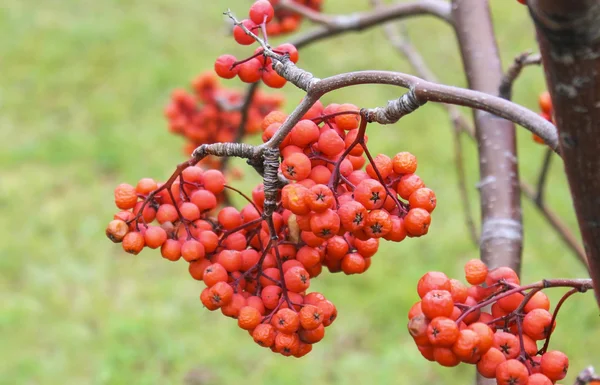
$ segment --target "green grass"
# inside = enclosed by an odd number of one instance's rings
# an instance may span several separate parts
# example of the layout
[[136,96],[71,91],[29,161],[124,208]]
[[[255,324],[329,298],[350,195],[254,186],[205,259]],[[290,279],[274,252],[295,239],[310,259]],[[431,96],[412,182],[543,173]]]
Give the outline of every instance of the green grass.
[[[194,75],[212,66],[215,56],[227,52],[243,55],[249,52],[228,39],[221,11],[229,7],[240,15],[246,11],[249,1],[157,0],[60,1],[6,0],[0,17],[1,98],[0,189],[0,293],[3,310],[0,314],[0,384],[291,384],[302,383],[321,384],[472,383],[472,367],[445,369],[421,359],[406,331],[406,312],[416,299],[415,283],[426,270],[441,270],[460,278],[463,262],[479,254],[468,240],[456,186],[449,123],[442,109],[429,104],[392,127],[373,127],[369,133],[372,149],[389,154],[408,149],[419,157],[421,177],[438,193],[439,204],[429,236],[382,247],[367,275],[350,277],[325,274],[313,283],[313,289],[322,291],[338,305],[339,318],[313,352],[302,360],[286,359],[259,348],[229,319],[203,310],[197,298],[203,286],[189,278],[185,263],[168,263],[151,250],[132,257],[107,240],[102,232],[113,214],[112,190],[120,182],[134,183],[143,176],[164,180],[182,158],[181,139],[168,134],[161,112],[172,88],[186,86]],[[300,64],[320,77],[344,71],[373,68],[406,71],[411,69],[385,42],[381,30],[371,30],[362,34],[348,34],[304,49]],[[529,202],[524,201],[525,239],[523,280],[583,276],[585,272]],[[566,350],[572,358],[568,384],[585,365],[600,363],[598,312],[591,293],[571,299],[561,314],[553,347]],[[465,81],[452,30],[436,21],[426,18],[407,22],[413,40],[445,83],[464,86]],[[509,1],[493,1],[496,29],[505,63],[522,50],[534,48],[533,29],[524,8]],[[323,101],[352,102],[364,107],[374,107],[399,96],[401,90],[380,86],[360,86],[333,93]],[[553,166],[547,200],[576,232],[568,189],[558,160]],[[544,150],[531,142],[529,133],[519,130],[520,171],[523,178],[533,181]],[[527,69],[516,88],[516,101],[535,109],[536,96],[544,87],[540,69]],[[473,209],[478,213],[476,151],[470,143],[466,152]],[[326,11],[338,13],[367,8],[367,1],[327,0]],[[287,86],[288,110],[302,97],[301,93]],[[248,169],[246,181],[235,183],[248,191],[257,180]],[[228,85],[242,87],[238,82],[229,80]],[[551,296],[556,302],[560,289]]]

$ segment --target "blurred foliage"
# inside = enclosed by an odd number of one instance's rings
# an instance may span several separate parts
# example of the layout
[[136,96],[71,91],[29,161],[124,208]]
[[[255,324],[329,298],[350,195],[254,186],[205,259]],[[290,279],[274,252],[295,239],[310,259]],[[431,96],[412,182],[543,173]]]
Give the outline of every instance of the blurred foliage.
[[[429,104],[392,127],[372,127],[369,132],[371,149],[389,154],[407,149],[420,158],[419,173],[438,195],[438,204],[429,236],[382,247],[365,276],[324,275],[312,283],[338,306],[339,317],[322,342],[305,359],[287,359],[260,348],[233,321],[202,309],[198,296],[203,285],[189,278],[185,263],[169,263],[150,250],[133,257],[106,239],[103,230],[115,211],[111,191],[120,182],[135,183],[144,176],[163,181],[183,158],[182,139],[169,134],[161,112],[173,88],[185,86],[198,73],[211,67],[216,56],[227,51],[242,56],[251,52],[228,38],[222,11],[229,7],[240,16],[247,11],[249,0],[132,0],[5,0],[0,15],[0,131],[0,213],[0,294],[3,309],[0,313],[0,384],[293,384],[297,383],[326,384],[469,384],[473,378],[472,367],[442,368],[421,358],[406,330],[406,312],[416,300],[416,281],[427,270],[439,270],[461,278],[463,263],[479,254],[467,235],[457,191],[449,122],[443,109]],[[301,66],[323,77],[344,71],[378,69],[412,72],[406,62],[387,44],[380,29],[372,29],[360,34],[347,34],[306,48],[301,54]],[[532,281],[547,277],[580,277],[586,273],[528,201],[524,201],[525,239],[523,280]],[[591,293],[569,300],[560,316],[552,347],[565,350],[571,358],[571,371],[565,383],[570,383],[583,366],[600,363],[598,312]],[[452,30],[435,19],[424,18],[407,21],[410,35],[442,82],[464,87],[465,81]],[[526,10],[515,1],[492,1],[496,29],[505,65],[524,49],[535,49],[534,32]],[[399,96],[399,89],[381,86],[360,86],[328,94],[324,102],[350,102],[373,108]],[[568,188],[558,159],[553,165],[547,200],[576,232]],[[533,182],[544,153],[525,130],[519,129],[520,174]],[[541,69],[527,69],[515,88],[515,100],[536,110],[537,94],[544,89]],[[476,148],[465,140],[472,208],[478,213]],[[326,13],[345,13],[369,7],[366,0],[326,0]],[[246,168],[247,178],[233,185],[249,190],[259,180]],[[288,110],[303,96],[299,91],[287,86]],[[554,302],[561,296],[558,290],[550,293]],[[243,87],[234,79],[226,85]]]

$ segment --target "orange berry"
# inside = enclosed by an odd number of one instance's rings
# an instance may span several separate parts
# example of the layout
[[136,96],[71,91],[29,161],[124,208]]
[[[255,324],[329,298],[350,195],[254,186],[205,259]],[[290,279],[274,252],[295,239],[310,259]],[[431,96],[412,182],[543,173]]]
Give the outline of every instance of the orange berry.
[[496,370],[496,380],[498,385],[526,385],[529,377],[529,373],[526,366],[518,360],[514,359],[510,359],[506,361],[499,364]]
[[416,157],[412,154],[408,152],[400,152],[395,155],[392,160],[393,171],[397,174],[412,174],[416,171],[417,167],[417,161]]
[[528,380],[527,385],[552,385],[553,383],[548,377],[540,373],[535,373],[530,375]]
[[133,231],[128,233],[123,237],[122,244],[123,249],[127,252],[136,255],[145,247],[144,237],[141,233],[136,231]]
[[129,227],[125,221],[118,219],[113,219],[108,225],[105,231],[106,236],[114,243],[118,243],[122,241],[125,236],[129,231]]
[[553,382],[563,379],[566,375],[568,370],[569,365],[569,361],[567,356],[563,352],[554,350],[556,351],[549,351],[543,354],[541,358],[541,363],[540,365],[541,373],[548,377]]
[[313,344],[318,342],[323,339],[325,333],[325,329],[323,324],[319,324],[316,328],[310,330],[302,329],[298,332],[300,340],[305,343],[309,344]]
[[162,245],[167,239],[167,235],[166,231],[162,228],[158,226],[149,226],[144,233],[144,237],[145,245],[153,249],[155,249],[162,246]]
[[149,178],[143,178],[138,181],[138,182],[135,189],[137,193],[143,195],[147,195],[158,188],[157,184],[153,179]]
[[367,210],[378,209],[382,207],[387,196],[385,189],[378,181],[371,179],[367,179],[360,182],[356,187],[354,191],[354,197],[356,201],[364,206]]
[[451,284],[449,279],[443,272],[429,272],[422,276],[418,282],[417,289],[418,294],[420,298],[423,298],[429,291],[434,290],[442,290],[451,291]]
[[485,282],[488,287],[490,287],[497,283],[501,281],[518,285],[521,283],[515,271],[509,267],[499,267],[488,271],[488,273]]
[[233,293],[233,289],[228,283],[224,282],[217,282],[214,286],[210,287],[209,291],[210,295],[210,299],[215,306],[220,307],[228,304],[232,301]]
[[218,263],[213,263],[206,268],[203,275],[203,280],[208,287],[214,286],[218,282],[227,282],[228,276],[227,272],[223,266]]
[[179,241],[172,239],[168,239],[161,245],[161,253],[162,257],[171,261],[176,261],[180,259],[181,255],[181,244]]
[[553,109],[551,97],[549,92],[547,91],[543,91],[545,92],[540,93],[538,100],[540,109],[545,113],[551,115]]
[[306,305],[302,307],[299,313],[299,317],[302,328],[306,330],[311,330],[315,329],[322,324],[323,320],[323,313],[317,306],[311,305]]
[[452,367],[456,366],[460,363],[460,359],[456,356],[450,348],[446,347],[435,346],[433,349],[433,357],[436,362],[445,367]]
[[486,279],[488,273],[488,269],[486,265],[482,261],[478,259],[472,259],[467,262],[464,267],[465,275],[467,281],[472,285],[478,285],[484,283]]
[[427,234],[431,221],[431,217],[428,211],[421,208],[411,208],[408,212],[404,219],[404,226],[406,231],[408,235],[412,236],[417,237]]
[[302,267],[293,267],[284,274],[284,282],[288,290],[293,292],[300,293],[304,291],[308,288],[310,284],[310,280],[308,272]]
[[392,165],[392,161],[387,155],[383,154],[378,154],[373,160],[373,164],[367,165],[366,170],[367,174],[372,178],[378,180],[379,177],[375,171],[375,167],[379,173],[384,180],[392,174],[393,170]]
[[410,308],[408,314],[408,318],[409,320],[419,315],[424,315],[422,311],[422,305],[421,307],[422,302],[420,301],[418,301]]
[[450,292],[445,290],[431,290],[423,297],[421,305],[422,312],[427,318],[432,319],[439,317],[449,317],[452,315],[454,307],[454,303]]
[[339,154],[343,152],[345,148],[345,144],[344,141],[336,131],[332,129],[326,129],[322,131],[317,142],[319,151],[326,155],[331,157]]
[[476,363],[480,359],[481,355],[479,350],[480,340],[479,334],[474,331],[469,329],[464,329],[459,332],[458,338],[452,346],[451,350],[461,361],[469,363]]
[[458,327],[454,321],[446,317],[437,317],[430,321],[427,331],[429,340],[432,345],[443,347],[451,347],[456,341],[458,339],[459,331]]
[[398,193],[403,199],[408,200],[411,195],[417,190],[421,188],[425,187],[424,183],[418,175],[414,174],[407,174],[402,176],[399,181],[396,188]]
[[461,282],[455,279],[450,279],[451,288],[450,292],[452,296],[454,303],[463,303],[467,300],[468,294],[467,287]]
[[277,311],[271,320],[271,324],[280,332],[290,334],[296,332],[298,329],[300,324],[300,320],[298,315],[295,311],[288,308],[284,308]]
[[281,333],[277,333],[275,340],[275,351],[285,356],[290,356],[295,354],[299,351],[300,340],[297,333],[289,334]]
[[268,324],[260,324],[252,331],[252,336],[255,342],[261,346],[266,347],[270,347],[275,343],[276,333],[272,325]]
[[538,291],[532,296],[523,309],[525,313],[528,313],[535,309],[543,309],[548,311],[550,307],[550,302],[546,294],[541,291]]
[[541,309],[535,309],[526,314],[523,320],[523,332],[530,336],[533,340],[541,340],[547,338],[554,328],[556,323],[551,325],[552,320],[552,316],[547,310]]
[[504,354],[507,359],[511,359],[515,358],[519,355],[520,351],[520,345],[518,337],[508,332],[499,331],[494,334],[494,341],[492,346],[500,351]]
[[472,330],[478,334],[480,343],[479,344],[479,354],[484,354],[493,346],[494,336],[494,331],[486,324],[482,322],[476,322],[471,324],[468,328]]
[[420,346],[424,346],[431,345],[429,339],[428,328],[430,321],[422,314],[420,314],[415,316],[410,319],[407,326],[410,334],[413,338],[416,344]]
[[525,295],[517,292],[501,298],[497,301],[498,305],[507,313],[510,313],[517,309],[523,300]]
[[115,188],[114,193],[114,197],[116,206],[121,209],[124,210],[132,209],[136,204],[138,199],[136,189],[132,186],[128,184],[120,184]]
[[221,311],[223,315],[234,318],[238,317],[240,309],[248,304],[247,303],[243,295],[239,294],[233,294],[229,303],[221,307]]
[[262,317],[260,313],[256,308],[249,306],[245,306],[240,309],[238,317],[238,326],[245,330],[251,330],[255,328],[261,323]]
[[424,187],[418,189],[411,194],[409,198],[409,204],[410,208],[421,208],[426,210],[431,213],[435,209],[437,202],[435,194],[431,189]]
[[366,262],[365,258],[361,254],[357,253],[349,253],[342,258],[341,262],[341,266],[342,270],[346,275],[359,274],[363,273],[366,269]]
[[335,116],[335,123],[340,129],[345,130],[350,130],[358,128],[360,120],[360,117],[357,113],[359,112],[359,108],[352,104],[342,104],[338,106],[335,112],[337,113],[342,112],[354,112],[356,113],[343,114]]
[[291,180],[297,180],[299,181],[305,179],[309,176],[311,169],[311,163],[309,158],[305,154],[301,153],[291,153],[281,164],[281,168],[283,175],[287,178]]
[[483,377],[488,378],[496,378],[496,373],[497,367],[502,363],[506,361],[505,355],[497,349],[492,347],[485,353],[477,364],[477,370]]

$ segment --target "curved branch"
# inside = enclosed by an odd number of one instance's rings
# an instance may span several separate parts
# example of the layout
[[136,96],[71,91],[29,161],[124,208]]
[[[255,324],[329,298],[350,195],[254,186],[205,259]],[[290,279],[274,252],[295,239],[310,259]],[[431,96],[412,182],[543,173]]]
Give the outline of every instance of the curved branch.
[[384,7],[371,11],[360,12],[347,15],[313,18],[315,22],[319,22],[324,25],[316,28],[296,38],[291,41],[298,49],[310,43],[337,35],[349,31],[361,31],[381,24],[387,21],[400,19],[415,16],[422,16],[426,15],[433,16],[452,24],[451,9],[450,4],[439,0],[422,0],[409,3],[398,3]]

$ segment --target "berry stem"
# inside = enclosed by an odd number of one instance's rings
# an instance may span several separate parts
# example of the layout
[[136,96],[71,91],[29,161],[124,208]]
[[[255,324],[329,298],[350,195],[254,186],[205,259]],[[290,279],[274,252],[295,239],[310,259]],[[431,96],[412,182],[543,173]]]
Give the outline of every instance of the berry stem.
[[543,280],[526,286],[519,286],[503,292],[479,303],[466,310],[456,321],[458,325],[468,315],[472,312],[492,304],[498,300],[512,294],[532,289],[542,289],[556,287],[571,287],[576,289],[581,293],[593,288],[591,279],[551,279],[547,280]]

